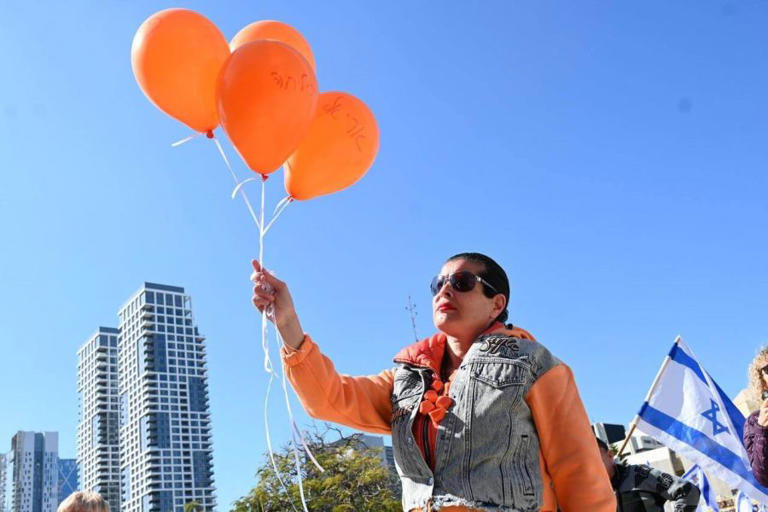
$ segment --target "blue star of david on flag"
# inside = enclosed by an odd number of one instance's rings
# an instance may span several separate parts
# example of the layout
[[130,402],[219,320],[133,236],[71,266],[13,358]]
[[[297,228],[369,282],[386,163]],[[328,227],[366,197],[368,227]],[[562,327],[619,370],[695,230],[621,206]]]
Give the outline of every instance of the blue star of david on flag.
[[710,399],[711,404],[711,408],[700,414],[707,419],[712,422],[713,436],[724,432],[728,432],[728,428],[724,425],[718,422],[717,418],[717,414],[720,410],[719,406],[714,400]]

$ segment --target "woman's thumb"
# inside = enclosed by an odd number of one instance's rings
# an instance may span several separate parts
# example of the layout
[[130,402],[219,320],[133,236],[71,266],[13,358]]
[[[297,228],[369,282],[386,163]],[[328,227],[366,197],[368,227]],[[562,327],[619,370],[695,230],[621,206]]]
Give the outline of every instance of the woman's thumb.
[[279,280],[267,269],[263,269],[259,261],[253,258],[252,263],[253,267],[256,272],[262,272],[268,284],[270,284],[273,288],[277,289],[282,288],[283,282]]

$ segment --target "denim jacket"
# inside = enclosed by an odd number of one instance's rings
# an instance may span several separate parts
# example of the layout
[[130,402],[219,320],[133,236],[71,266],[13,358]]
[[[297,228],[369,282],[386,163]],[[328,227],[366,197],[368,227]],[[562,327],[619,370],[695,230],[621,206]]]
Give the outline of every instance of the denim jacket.
[[396,464],[402,482],[404,510],[439,508],[449,505],[485,510],[515,512],[616,512],[616,502],[570,368],[556,359],[540,343],[522,338],[530,335],[519,329],[507,330],[501,325],[490,334],[482,336],[473,344],[457,371],[449,390],[454,402],[440,423],[436,443],[435,473],[429,469],[413,437],[412,425],[424,392],[439,367],[439,358],[430,347],[445,346],[445,335],[440,333],[405,348],[396,359],[398,366],[375,375],[342,375],[308,335],[298,350],[283,349],[282,355],[286,373],[306,410],[312,417],[335,422],[364,431],[391,435]]
[[414,440],[412,427],[422,396],[431,383],[433,371],[417,364],[401,363],[395,371],[392,398],[392,442],[396,466],[402,482],[404,510],[425,509],[431,499],[436,509],[443,505],[464,505],[474,508],[512,512],[535,512],[540,509],[542,500],[542,477],[539,464],[539,439],[530,409],[524,397],[539,376],[561,363],[538,342],[496,334],[490,334],[481,337],[473,344],[459,367],[450,389],[450,395],[455,403],[440,424],[435,447],[435,474],[430,470]]

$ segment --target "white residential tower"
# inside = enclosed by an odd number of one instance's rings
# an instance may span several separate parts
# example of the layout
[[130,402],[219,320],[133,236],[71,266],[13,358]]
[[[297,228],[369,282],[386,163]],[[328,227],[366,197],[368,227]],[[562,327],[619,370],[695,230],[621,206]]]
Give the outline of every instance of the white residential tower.
[[58,505],[58,432],[43,432],[20,431],[13,436],[11,446],[12,468],[12,512],[55,512]]
[[120,512],[120,467],[118,429],[119,413],[118,372],[117,368],[119,331],[115,328],[101,327],[78,349],[78,372],[79,416],[77,446],[77,459],[80,472],[80,489],[98,491],[109,504],[112,512]]
[[144,283],[140,290],[129,299],[119,312],[118,364],[120,417],[119,428],[121,472],[121,512],[183,512],[184,504],[194,501],[206,512],[215,508],[215,488],[213,482],[211,427],[208,400],[204,337],[198,334],[193,317],[190,298],[181,287]]

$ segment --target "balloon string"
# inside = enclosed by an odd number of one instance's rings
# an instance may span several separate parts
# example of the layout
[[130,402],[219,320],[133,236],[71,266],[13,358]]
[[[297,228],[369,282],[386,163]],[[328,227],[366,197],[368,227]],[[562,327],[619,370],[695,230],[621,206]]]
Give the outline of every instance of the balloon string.
[[250,213],[253,220],[260,231],[262,225],[259,221],[247,196],[241,187],[241,183],[234,171],[219,141],[216,137],[212,137],[215,144],[233,179],[236,185],[236,191],[238,191],[243,199]]
[[[208,138],[213,138],[219,152],[235,182],[236,186],[232,193],[232,199],[239,192],[247,206],[252,218],[259,230],[259,261],[262,269],[266,270],[264,263],[264,238],[267,231],[292,201],[292,197],[288,196],[280,201],[276,207],[270,222],[265,226],[266,183],[267,175],[262,175],[260,214],[258,219],[242,187],[245,183],[256,180],[252,178],[239,181],[219,141],[211,133]],[[274,305],[271,304],[262,310],[261,324],[262,346],[264,353],[264,369],[269,374],[269,378],[265,400],[264,409],[265,434],[269,458],[276,476],[287,496],[291,496],[277,466],[272,448],[268,413],[269,395],[274,377],[274,367],[269,354],[267,317],[275,318]],[[312,461],[320,471],[325,472],[310,451],[304,438],[296,426],[289,400],[286,381],[284,364],[281,357],[282,370],[282,386],[291,425],[293,441],[292,445],[301,501],[304,512],[309,512],[304,494],[300,460],[296,446],[297,438]],[[282,339],[276,329],[278,344],[282,344]],[[292,501],[291,506],[294,511],[298,512]],[[272,288],[267,285],[262,285],[266,287]]]
[[231,197],[233,200],[236,195],[241,189],[243,185],[249,182],[255,181],[257,178],[252,177],[246,179],[239,182],[233,190]]
[[[289,416],[289,420],[292,430],[292,449],[294,456],[300,498],[305,512],[309,512],[306,502],[303,485],[303,479],[301,473],[301,464],[297,445],[301,444],[309,457],[321,473],[325,471],[315,458],[309,449],[303,436],[296,426],[289,398],[285,368],[285,364],[281,357],[282,371],[282,387],[287,411]],[[279,346],[282,346],[283,341],[278,330],[276,328],[277,341]]]
[[[274,309],[271,305],[262,311],[261,325],[262,347],[265,357],[263,366],[269,377],[264,405],[264,421],[268,455],[276,476],[287,496],[290,496],[289,492],[276,463],[272,447],[269,423],[268,407],[270,390],[275,376],[267,342],[267,315],[274,315]],[[257,217],[251,204],[242,187],[245,183],[255,180],[251,178],[242,181],[238,179],[220,143],[217,138],[212,137],[219,152],[236,185],[235,189],[232,194],[232,198],[239,192],[245,203],[259,231],[259,261],[264,269],[264,236],[265,232],[262,228],[264,224],[265,190],[265,180],[262,181],[261,202],[261,218]],[[298,511],[291,501],[291,506],[294,511]]]
[[[274,453],[272,449],[268,415],[268,411],[269,395],[274,377],[274,373],[270,372],[270,375],[267,388],[264,406],[264,415],[265,431],[268,453],[273,469],[280,484],[289,500],[290,500],[290,494],[286,485],[279,471],[274,457]],[[295,512],[298,512],[292,501],[290,501],[292,507]]]
[[200,132],[199,132],[177,141],[171,144],[171,147],[177,147],[190,141],[204,134]]
[[303,436],[296,425],[295,421],[291,421],[291,426],[293,430],[295,435],[299,438],[306,453],[315,466],[317,467],[320,472],[325,472],[324,468],[321,466],[312,453]]
[[293,451],[296,470],[298,481],[299,493],[301,502],[304,512],[309,512],[307,505],[306,500],[304,493],[303,484],[301,474],[301,465],[297,448],[296,447],[296,440],[294,435],[294,438],[292,444]]
[[[274,305],[270,304],[262,310],[261,323],[262,345],[264,353],[264,366],[265,370],[269,375],[269,384],[266,398],[265,399],[265,431],[268,442],[268,449],[273,468],[278,479],[282,484],[288,498],[290,501],[290,496],[282,479],[278,468],[275,462],[270,439],[270,430],[268,420],[268,409],[269,391],[274,378],[273,364],[269,355],[268,336],[268,328],[267,319],[269,315],[274,321],[275,317]],[[259,225],[259,261],[263,270],[268,271],[264,265],[264,237],[267,231],[264,229],[265,217],[266,189],[266,177],[262,176],[262,181]],[[304,512],[309,512],[306,503],[303,491],[300,463],[294,441],[292,444],[301,500]],[[298,512],[291,499],[291,506],[294,511]],[[271,286],[264,284],[264,288],[271,290]],[[244,192],[241,188],[240,192],[244,194]],[[283,380],[285,374],[283,370]]]
[[[290,403],[284,362],[281,360],[283,372],[282,373],[282,387],[290,424],[294,432],[294,437],[298,437],[300,442],[310,459],[321,473],[325,471],[313,455],[310,450],[303,435],[301,433],[296,426]],[[283,341],[279,331],[277,332],[277,337],[278,345],[282,347]]]
[[286,202],[294,199],[290,196],[286,196],[286,197],[279,201],[275,208],[273,212],[273,217],[277,212],[283,205]]
[[276,209],[276,212],[273,217],[269,222],[264,229],[264,234],[266,235],[270,228],[273,224],[279,217],[291,202],[293,202],[293,198],[289,196],[287,198],[283,199]]
[[[262,322],[261,326],[262,334],[262,348],[264,352],[264,367],[266,371],[271,373],[273,366],[269,353],[267,334],[267,315],[274,316],[274,306],[271,304],[262,310]],[[259,229],[259,261],[262,269],[266,269],[264,262],[264,240],[265,232],[264,228],[265,216],[265,200],[266,180],[262,179],[260,216]]]

